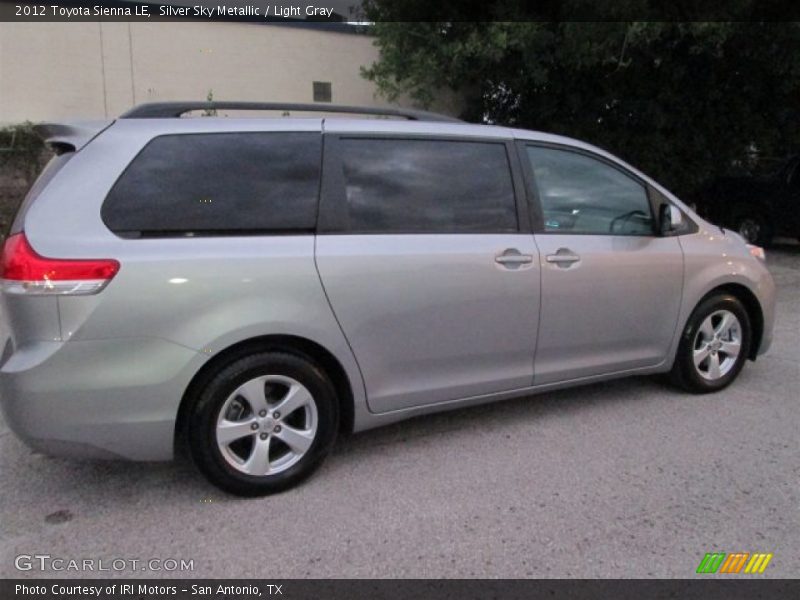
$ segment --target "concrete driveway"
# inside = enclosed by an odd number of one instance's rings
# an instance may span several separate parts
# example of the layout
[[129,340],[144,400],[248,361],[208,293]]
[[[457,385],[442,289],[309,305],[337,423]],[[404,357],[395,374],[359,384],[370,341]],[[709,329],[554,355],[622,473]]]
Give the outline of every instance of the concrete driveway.
[[[798,577],[800,566],[800,246],[787,245],[769,252],[769,262],[780,288],[776,337],[770,354],[746,366],[738,382],[720,395],[697,397],[677,392],[650,378],[624,380],[419,419],[344,439],[320,472],[302,487],[275,497],[245,500],[227,496],[210,487],[189,465],[72,462],[33,454],[0,424],[0,577],[41,576],[36,570],[22,573],[14,568],[15,556],[41,554],[64,559],[142,560],[193,560],[193,572],[142,571],[140,566],[93,575],[292,578],[303,577],[692,577],[705,552],[770,552],[775,555],[763,577]],[[61,571],[44,576],[92,576],[92,572]]]

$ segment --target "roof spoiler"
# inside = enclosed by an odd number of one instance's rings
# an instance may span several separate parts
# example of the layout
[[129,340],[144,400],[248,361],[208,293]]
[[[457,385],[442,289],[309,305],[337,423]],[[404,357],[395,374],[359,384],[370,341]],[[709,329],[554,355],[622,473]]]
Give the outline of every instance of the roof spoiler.
[[69,151],[78,151],[113,123],[113,119],[105,121],[80,121],[56,123],[45,122],[34,125],[34,130],[45,142],[49,146],[58,153]]

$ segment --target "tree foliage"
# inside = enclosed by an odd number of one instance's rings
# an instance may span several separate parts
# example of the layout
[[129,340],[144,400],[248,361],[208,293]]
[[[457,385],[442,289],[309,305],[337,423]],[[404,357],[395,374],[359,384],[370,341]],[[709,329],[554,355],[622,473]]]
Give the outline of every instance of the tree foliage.
[[33,123],[26,121],[26,122],[0,127],[0,175],[6,175],[13,171],[22,171],[31,182],[42,166],[49,158],[51,154],[41,137],[34,131]]
[[[759,156],[781,156],[800,151],[800,24],[744,22],[459,22],[457,5],[448,22],[390,22],[394,3],[389,0],[371,0],[366,3],[366,16],[373,21],[380,59],[362,72],[389,100],[406,93],[422,106],[428,106],[442,89],[455,90],[464,100],[464,119],[504,124],[573,136],[609,149],[669,186],[677,193],[689,196],[707,180]],[[504,1],[488,3],[496,14],[503,14]]]

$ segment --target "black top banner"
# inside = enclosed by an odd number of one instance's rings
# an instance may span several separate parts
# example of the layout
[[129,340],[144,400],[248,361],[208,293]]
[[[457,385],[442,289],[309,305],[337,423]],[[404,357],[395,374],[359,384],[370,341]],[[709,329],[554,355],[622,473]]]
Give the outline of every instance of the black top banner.
[[669,2],[650,0],[540,0],[532,3],[521,0],[486,0],[481,2],[468,0],[336,0],[280,0],[269,2],[184,0],[168,2],[74,0],[33,2],[0,0],[0,22],[70,21],[131,21],[135,22],[205,20],[259,22],[284,22],[371,23],[383,21],[405,22],[424,21],[446,22],[473,21],[671,21],[681,22],[702,21],[766,21],[777,22],[800,21],[800,3],[784,0],[735,0],[731,2],[698,2],[694,0],[673,0]]

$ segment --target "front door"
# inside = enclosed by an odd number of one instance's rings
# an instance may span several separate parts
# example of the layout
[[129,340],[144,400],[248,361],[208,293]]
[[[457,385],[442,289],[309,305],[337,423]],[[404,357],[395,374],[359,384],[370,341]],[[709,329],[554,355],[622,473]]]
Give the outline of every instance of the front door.
[[677,237],[660,237],[655,234],[654,220],[646,186],[632,174],[601,157],[557,147],[526,145],[522,154],[530,167],[532,191],[539,201],[542,213],[542,225],[535,237],[540,253],[542,296],[540,327],[535,362],[535,384],[545,384],[657,365],[665,360],[675,332],[682,294],[683,272],[683,254]]

